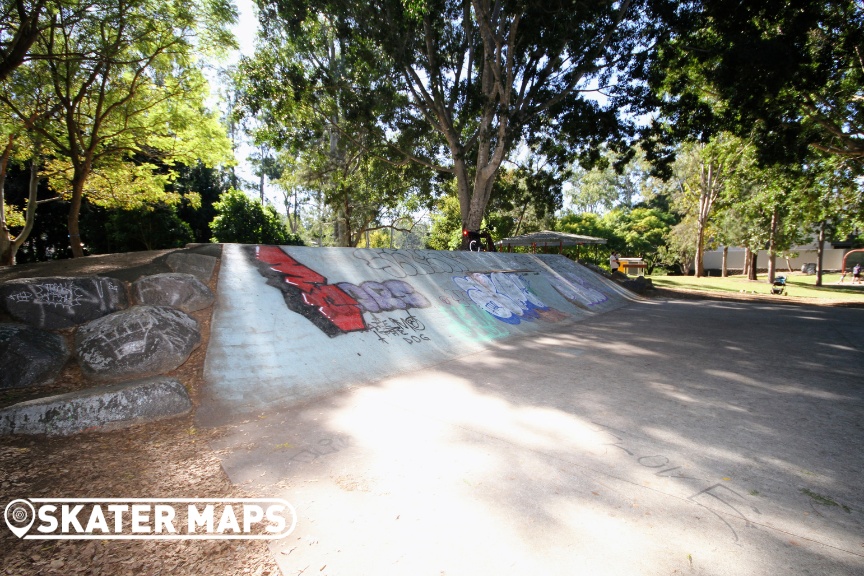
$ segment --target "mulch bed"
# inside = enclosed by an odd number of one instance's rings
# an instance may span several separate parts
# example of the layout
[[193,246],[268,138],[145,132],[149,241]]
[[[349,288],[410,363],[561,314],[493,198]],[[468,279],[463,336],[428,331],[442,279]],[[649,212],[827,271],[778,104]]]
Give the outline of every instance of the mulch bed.
[[[0,437],[0,504],[5,509],[7,503],[18,498],[201,498],[254,497],[231,483],[207,442],[218,436],[219,431],[195,429],[193,414],[160,422],[144,424],[122,431],[84,433],[66,438],[27,437]],[[239,540],[121,541],[95,540],[48,541],[20,540],[4,527],[0,533],[0,574],[47,575],[91,574],[96,575],[276,575],[280,573],[264,541]],[[117,268],[144,266],[167,251],[83,258],[79,260],[41,263],[17,270],[0,269],[0,279],[29,276],[100,274]],[[185,384],[196,406],[203,382],[203,369],[213,307],[191,314],[201,327],[202,343],[182,366],[167,375]],[[96,385],[85,380],[72,361],[53,385],[25,391],[7,391],[0,395],[0,407],[24,400],[72,391]],[[210,284],[215,291],[218,268]]]

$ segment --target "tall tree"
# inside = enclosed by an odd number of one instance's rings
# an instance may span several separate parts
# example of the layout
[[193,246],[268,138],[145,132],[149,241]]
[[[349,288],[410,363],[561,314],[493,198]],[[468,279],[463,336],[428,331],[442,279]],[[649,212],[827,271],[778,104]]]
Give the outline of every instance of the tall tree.
[[[340,246],[356,246],[367,232],[380,226],[381,210],[392,209],[407,196],[430,199],[433,186],[428,170],[396,157],[377,137],[382,128],[377,123],[382,114],[388,113],[393,91],[383,87],[377,92],[372,90],[372,82],[382,74],[372,58],[361,64],[355,50],[341,38],[335,20],[322,15],[294,33],[265,20],[264,41],[258,43],[255,57],[242,60],[238,76],[241,113],[255,118],[252,134],[257,145],[279,151],[273,158],[280,165],[293,167],[293,174],[275,179],[296,192],[299,186],[317,191],[331,214],[334,243]],[[297,210],[291,226],[296,230]]]
[[[391,146],[403,158],[428,166],[455,179],[463,229],[479,230],[501,165],[523,139],[539,154],[563,165],[577,153],[596,160],[598,145],[609,140],[613,148],[626,149],[632,128],[618,113],[630,88],[629,79],[640,77],[659,19],[653,3],[640,0],[586,2],[535,0],[508,2],[485,0],[455,0],[356,2],[345,0],[259,0],[265,30],[301,37],[323,19],[332,22],[351,73],[380,65],[381,70],[358,92],[385,100],[391,110],[377,119],[378,139]],[[588,93],[604,90],[611,96],[604,105]],[[328,72],[325,62],[312,63],[317,74],[325,78]],[[417,137],[428,132],[428,140]]]
[[46,6],[51,6],[55,3],[48,0],[15,0],[4,2],[0,15],[0,82],[4,81],[12,71],[23,63],[33,44],[46,27],[50,25],[51,18],[47,13]]
[[721,133],[708,143],[691,142],[683,146],[673,166],[673,176],[674,187],[671,195],[676,209],[686,216],[676,233],[676,238],[680,238],[685,230],[694,232],[694,247],[693,252],[695,277],[704,276],[703,260],[707,228],[716,204],[724,195],[731,199],[736,189],[736,181],[745,177],[752,164],[752,152],[749,143],[726,133]]
[[[49,87],[58,111],[58,122],[37,129],[47,145],[53,148],[56,159],[54,166],[63,176],[54,180],[56,186],[65,179],[67,184],[60,188],[71,199],[68,226],[73,256],[83,256],[78,220],[83,197],[97,189],[107,196],[138,194],[142,189],[158,192],[160,176],[145,162],[148,157],[167,163],[178,160],[191,164],[199,157],[209,163],[222,158],[228,148],[217,122],[203,107],[207,84],[194,65],[193,49],[214,42],[223,47],[234,42],[226,26],[235,20],[234,8],[223,0],[201,0],[189,2],[156,2],[152,0],[94,0],[83,14],[61,5],[57,8],[51,27],[33,44],[32,53],[39,66],[20,66],[14,74]],[[0,102],[10,107],[22,121],[29,115],[4,94],[0,94]],[[102,179],[96,187],[88,185],[92,175],[101,170]]]
[[850,159],[819,152],[815,152],[808,158],[801,181],[802,187],[801,193],[802,219],[805,228],[814,233],[817,246],[816,285],[822,286],[824,249],[826,241],[842,228],[844,223],[854,222],[864,217],[864,194],[858,182],[863,165]]
[[742,3],[737,0],[699,0],[682,4],[675,13],[674,32],[663,42],[650,79],[658,97],[652,104],[660,107],[668,123],[654,133],[654,137],[668,137],[667,143],[683,136],[697,136],[705,142],[711,134],[724,129],[752,139],[758,145],[763,162],[801,162],[808,146],[845,157],[864,160],[864,5],[858,0],[770,0]]
[[[4,99],[15,103],[17,114],[8,107],[0,107],[0,136],[4,140],[0,163],[0,265],[15,265],[17,252],[26,241],[34,226],[37,202],[37,193],[44,152],[39,131],[49,123],[57,111],[57,107],[51,105],[50,96],[41,84],[30,82],[8,82],[4,87]],[[30,174],[24,214],[17,213],[6,200],[6,182],[10,164],[17,161],[30,163]],[[11,232],[16,227],[21,228],[16,235]]]

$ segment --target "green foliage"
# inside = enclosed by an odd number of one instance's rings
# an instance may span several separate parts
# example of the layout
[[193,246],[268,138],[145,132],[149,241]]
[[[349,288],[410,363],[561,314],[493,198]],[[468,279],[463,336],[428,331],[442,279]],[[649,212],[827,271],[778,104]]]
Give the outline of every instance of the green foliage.
[[558,222],[557,229],[558,231],[607,239],[607,248],[621,251],[625,246],[623,238],[618,237],[612,227],[608,224],[608,220],[593,213],[568,213],[561,217]]
[[[455,179],[462,226],[475,230],[481,228],[491,198],[502,190],[494,186],[502,164],[513,156],[514,147],[526,143],[532,155],[560,171],[579,155],[586,165],[596,160],[601,143],[624,152],[630,145],[634,131],[625,101],[637,94],[628,80],[641,75],[660,22],[654,3],[645,1],[568,4],[535,0],[512,3],[459,0],[446,0],[433,4],[395,0],[368,2],[278,0],[262,4],[263,46],[291,46],[278,55],[264,55],[249,73],[258,92],[256,102],[281,101],[289,112],[279,117],[271,132],[307,130],[312,140],[320,133],[319,124],[337,125],[340,136],[393,162],[414,162]],[[602,106],[583,89],[595,83],[613,98]],[[318,138],[320,149],[333,148],[333,139]],[[545,213],[535,201],[536,214],[541,219]],[[316,57],[331,45],[326,57]],[[535,166],[532,175],[543,172]]]
[[621,256],[628,257],[642,257],[646,265],[649,274],[662,255],[662,250],[665,245],[667,235],[674,221],[674,216],[657,209],[651,208],[638,207],[631,210],[614,210],[606,214],[603,218],[604,224],[610,227],[614,232],[615,236],[623,241],[624,247],[620,249]]
[[696,254],[698,230],[698,225],[694,217],[685,217],[682,221],[671,227],[665,236],[665,245],[659,248],[658,261],[669,268],[680,267],[685,276],[689,273]]
[[48,149],[46,174],[53,189],[70,200],[69,231],[76,241],[72,243],[73,254],[82,255],[78,218],[84,196],[104,207],[130,209],[159,202],[176,203],[181,199],[164,190],[175,174],[163,168],[178,162],[193,164],[199,158],[209,165],[227,160],[230,147],[216,118],[203,104],[210,94],[194,53],[208,51],[208,43],[218,43],[215,53],[234,44],[228,29],[237,14],[226,0],[193,0],[182,2],[96,0],[83,6],[64,2],[52,3],[50,25],[31,47],[31,56],[11,73],[0,95],[0,101],[18,123],[37,135]]
[[287,245],[304,245],[299,236],[291,233],[284,223],[281,216],[270,206],[263,206],[259,200],[253,200],[241,191],[231,189],[221,195],[219,201],[214,204],[217,214],[210,226],[213,233],[212,242]]
[[[229,189],[230,174],[227,169],[212,168],[205,165],[200,161],[191,166],[181,165],[175,168],[177,175],[171,186],[171,190],[183,196],[184,200],[177,208],[178,216],[190,226],[194,237],[194,242],[201,243],[210,242],[211,232],[209,225],[217,214],[214,205],[218,200],[220,195]],[[200,199],[200,203],[197,207],[185,200],[191,193],[196,193]]]
[[111,244],[111,252],[125,252],[145,250],[155,250],[182,247],[195,240],[191,227],[178,216],[176,207],[163,203],[152,206],[143,207],[131,210],[116,210],[109,212],[106,224],[106,235]]
[[656,196],[663,184],[651,175],[651,169],[640,148],[621,154],[606,150],[594,167],[588,170],[580,166],[574,166],[568,193],[569,200],[577,212],[601,212],[610,210],[617,206],[629,208],[638,202]]
[[[359,60],[361,47],[345,43],[339,36],[338,22],[322,14],[286,35],[278,19],[264,21],[266,41],[259,43],[254,57],[242,60],[236,79],[240,95],[237,112],[248,119],[254,119],[253,136],[261,151],[256,159],[258,172],[272,179],[285,192],[286,202],[301,190],[320,199],[319,216],[327,212],[327,221],[316,222],[318,242],[352,247],[365,240],[366,229],[393,223],[396,217],[429,205],[435,189],[432,174],[428,168],[408,162],[394,153],[382,131],[379,119],[392,112],[393,86],[372,84],[383,73],[378,59]],[[296,230],[298,216],[295,211],[291,224]]]
[[390,230],[385,230],[376,230],[369,232],[368,237],[369,240],[367,245],[365,238],[360,242],[359,247],[364,248],[387,248],[391,247],[390,238],[391,240]]
[[432,224],[427,242],[427,247],[434,250],[456,250],[460,247],[462,240],[462,226],[458,199],[453,195],[447,195],[440,199],[432,216]]
[[[681,4],[671,16],[677,30],[662,42],[652,72],[648,77],[657,97],[655,101],[666,121],[655,126],[654,140],[669,143],[681,138],[696,138],[704,142],[712,135],[724,129],[755,141],[763,163],[800,163],[806,155],[808,146],[861,161],[864,157],[864,66],[860,65],[864,8],[859,0],[803,0],[799,1],[765,0],[745,5],[731,0],[702,0]],[[657,156],[669,155],[668,149],[652,151]]]
[[558,221],[555,229],[562,232],[607,239],[607,244],[599,245],[586,248],[568,249],[568,253],[576,252],[580,261],[587,262],[597,265],[602,265],[608,263],[608,258],[612,250],[623,252],[627,251],[626,241],[617,234],[606,218],[602,218],[596,214],[588,212],[582,213],[568,213],[562,216]]

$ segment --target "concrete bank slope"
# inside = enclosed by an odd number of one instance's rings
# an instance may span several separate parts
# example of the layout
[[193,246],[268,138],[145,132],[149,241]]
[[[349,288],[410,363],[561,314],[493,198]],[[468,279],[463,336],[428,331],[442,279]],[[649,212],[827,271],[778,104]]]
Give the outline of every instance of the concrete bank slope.
[[618,309],[634,297],[620,286],[561,256],[405,250],[224,245],[217,294],[205,367],[206,388],[197,415],[200,425],[217,425],[240,420],[282,404],[321,395],[354,384],[373,381],[401,372],[423,368],[457,356],[482,350],[490,341],[513,337],[528,337],[560,325]]

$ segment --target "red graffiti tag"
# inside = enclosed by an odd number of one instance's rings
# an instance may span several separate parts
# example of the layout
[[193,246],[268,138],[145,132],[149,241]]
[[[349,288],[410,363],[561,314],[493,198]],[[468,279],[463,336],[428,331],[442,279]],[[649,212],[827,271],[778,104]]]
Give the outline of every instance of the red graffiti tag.
[[286,283],[298,288],[302,293],[304,303],[315,308],[336,327],[344,332],[361,331],[367,328],[357,301],[337,286],[327,284],[327,279],[320,274],[301,264],[277,247],[273,246],[256,246],[256,255],[258,260],[270,265],[271,269],[282,274]]

